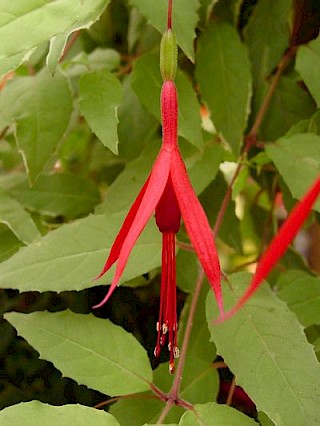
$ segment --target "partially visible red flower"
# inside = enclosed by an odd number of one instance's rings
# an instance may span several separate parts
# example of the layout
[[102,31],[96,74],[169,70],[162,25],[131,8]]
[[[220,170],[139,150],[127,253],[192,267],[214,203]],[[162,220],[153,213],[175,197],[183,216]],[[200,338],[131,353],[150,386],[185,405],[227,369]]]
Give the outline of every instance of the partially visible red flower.
[[223,314],[223,307],[220,280],[220,266],[212,232],[205,213],[190,183],[184,163],[179,150],[177,132],[178,108],[177,91],[173,80],[168,80],[163,83],[161,94],[161,109],[163,133],[162,147],[148,178],[132,206],[115,240],[103,269],[97,278],[101,277],[117,261],[116,270],[108,292],[104,299],[95,308],[101,307],[109,298],[118,284],[132,249],[135,243],[150,217],[155,212],[156,222],[163,237],[162,260],[162,268],[159,321],[157,325],[158,337],[154,355],[159,356],[162,346],[167,342],[170,353],[170,372],[174,370],[174,358],[178,356],[178,351],[176,343],[177,327],[176,304],[176,275],[175,252],[175,236],[180,226],[180,216],[182,216],[186,230],[215,295],[221,315]]
[[259,262],[255,273],[248,288],[232,309],[220,317],[217,321],[222,321],[234,315],[247,301],[257,289],[278,261],[283,255],[297,234],[303,223],[306,219],[319,195],[320,191],[320,177],[318,177],[306,194],[296,205],[268,247],[263,254]]

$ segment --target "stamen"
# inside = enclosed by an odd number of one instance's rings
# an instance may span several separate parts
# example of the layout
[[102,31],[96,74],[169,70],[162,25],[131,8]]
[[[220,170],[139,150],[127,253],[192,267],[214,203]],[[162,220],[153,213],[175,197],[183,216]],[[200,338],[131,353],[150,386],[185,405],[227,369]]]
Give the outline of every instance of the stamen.
[[175,347],[174,347],[173,351],[174,357],[175,359],[179,358],[180,354],[180,352],[177,346]]
[[163,324],[162,327],[162,333],[165,334],[168,332],[168,328],[167,324]]

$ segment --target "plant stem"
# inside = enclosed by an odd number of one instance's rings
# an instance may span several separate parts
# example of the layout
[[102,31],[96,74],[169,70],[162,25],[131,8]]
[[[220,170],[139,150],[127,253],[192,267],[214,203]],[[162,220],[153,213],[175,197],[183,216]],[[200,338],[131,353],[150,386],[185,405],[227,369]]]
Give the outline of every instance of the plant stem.
[[167,30],[172,29],[172,0],[168,0],[168,6],[167,23]]
[[78,30],[73,33],[72,34],[69,39],[65,46],[64,50],[59,60],[59,63],[63,62],[63,61],[74,44],[80,35],[80,30]]
[[277,86],[284,71],[295,54],[297,49],[296,46],[290,46],[287,50],[281,59],[278,65],[275,73],[271,83],[266,94],[258,112],[255,120],[251,129],[248,134],[246,138],[247,141],[251,140],[256,139],[257,135],[262,123],[276,89]]
[[[242,162],[249,150],[251,146],[256,144],[257,140],[257,135],[276,89],[279,83],[281,76],[295,54],[296,50],[296,46],[290,46],[281,59],[278,65],[274,76],[258,112],[255,120],[249,132],[245,138],[245,144],[242,155],[240,156],[238,166],[226,192],[219,211],[217,217],[213,230],[213,236],[216,237],[222,224],[225,213],[231,199],[233,186],[242,168]],[[181,350],[179,363],[175,374],[175,378],[167,397],[167,403],[162,412],[157,423],[162,424],[174,404],[179,405],[184,405],[187,409],[187,403],[179,398],[179,394],[182,378],[183,371],[186,359],[192,328],[194,318],[199,297],[204,279],[204,270],[200,267],[187,321],[185,333]],[[168,0],[168,20],[167,27],[171,29],[172,9],[172,0]],[[235,378],[231,387],[228,398],[231,400],[235,387]]]
[[226,402],[226,405],[230,406],[232,403],[232,401],[235,389],[236,389],[236,384],[235,377],[233,377],[230,388],[228,394]]

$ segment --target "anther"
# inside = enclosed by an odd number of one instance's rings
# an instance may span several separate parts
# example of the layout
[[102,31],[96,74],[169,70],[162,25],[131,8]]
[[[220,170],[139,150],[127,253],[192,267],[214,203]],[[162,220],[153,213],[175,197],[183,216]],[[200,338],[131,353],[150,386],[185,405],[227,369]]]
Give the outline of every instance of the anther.
[[168,326],[165,324],[163,324],[162,327],[162,333],[165,334],[168,332]]
[[169,365],[169,373],[172,374],[174,373],[175,369],[174,363],[172,362],[170,362]]

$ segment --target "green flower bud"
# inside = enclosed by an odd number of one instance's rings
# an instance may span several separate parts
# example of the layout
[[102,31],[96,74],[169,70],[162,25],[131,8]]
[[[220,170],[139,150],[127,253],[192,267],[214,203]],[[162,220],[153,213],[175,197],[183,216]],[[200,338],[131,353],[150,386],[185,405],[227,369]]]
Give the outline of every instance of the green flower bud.
[[174,80],[176,74],[177,68],[177,47],[176,38],[174,32],[170,29],[165,31],[162,37],[160,49],[160,70],[164,81],[170,80]]

